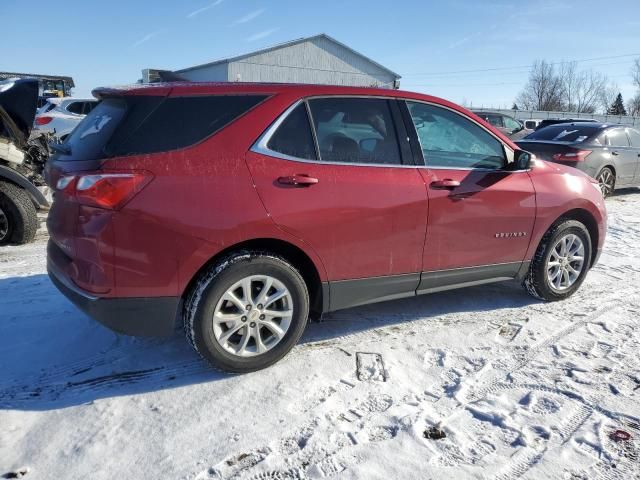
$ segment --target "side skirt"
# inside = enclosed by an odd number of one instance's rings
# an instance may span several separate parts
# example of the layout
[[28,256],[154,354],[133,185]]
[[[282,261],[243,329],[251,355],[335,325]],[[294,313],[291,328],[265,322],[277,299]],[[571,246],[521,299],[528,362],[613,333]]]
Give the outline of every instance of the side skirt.
[[377,302],[454,289],[508,280],[519,279],[527,272],[530,262],[515,262],[503,264],[461,268],[456,269],[360,279],[334,281],[323,284],[324,311],[329,312]]

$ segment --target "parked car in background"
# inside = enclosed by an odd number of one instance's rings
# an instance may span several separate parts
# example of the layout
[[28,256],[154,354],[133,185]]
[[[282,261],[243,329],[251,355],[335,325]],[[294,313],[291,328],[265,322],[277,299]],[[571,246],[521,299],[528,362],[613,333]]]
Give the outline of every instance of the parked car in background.
[[472,111],[481,118],[496,128],[511,139],[516,140],[524,137],[529,133],[521,122],[512,117],[502,113],[487,111],[476,111]]
[[97,105],[97,99],[83,99],[67,97],[68,98],[49,98],[42,107],[39,108],[36,115],[33,134],[49,133],[59,140],[63,142],[66,138],[87,114]]
[[48,138],[45,136],[29,139],[36,112],[39,85],[36,79],[17,79],[0,82],[0,245],[28,243],[34,239],[38,226],[37,210],[48,208],[49,203],[43,192],[46,188],[42,175],[42,171],[49,156]]
[[558,124],[571,123],[582,123],[586,122],[593,123],[599,123],[593,119],[582,119],[560,118],[554,119],[545,119],[540,121],[537,126],[535,130],[549,126]]
[[606,230],[604,201],[595,181],[573,168],[535,161],[498,131],[462,107],[431,96],[395,90],[312,85],[184,83],[96,90],[102,102],[86,117],[46,165],[46,179],[56,192],[49,218],[48,270],[53,283],[83,311],[116,331],[136,335],[172,334],[179,318],[188,340],[205,359],[229,371],[246,372],[272,365],[294,347],[310,319],[327,312],[380,301],[516,278],[535,297],[550,301],[565,299],[578,289],[601,252]]
[[541,119],[526,119],[528,120],[523,120],[522,122],[526,130],[531,130],[531,131],[535,130],[542,121]]
[[598,180],[604,196],[609,196],[615,189],[640,185],[640,132],[636,129],[623,126],[590,122],[558,124],[539,129],[516,143],[520,148],[535,154],[537,158],[575,167]]

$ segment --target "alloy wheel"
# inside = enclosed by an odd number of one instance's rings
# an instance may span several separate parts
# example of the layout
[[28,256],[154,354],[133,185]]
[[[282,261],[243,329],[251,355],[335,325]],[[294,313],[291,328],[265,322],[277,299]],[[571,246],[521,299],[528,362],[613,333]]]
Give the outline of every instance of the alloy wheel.
[[603,195],[605,197],[609,195],[613,192],[615,182],[615,178],[613,174],[610,169],[606,168],[599,174],[598,179],[599,185]]
[[9,232],[9,223],[8,219],[6,215],[0,207],[0,241],[3,241],[5,239]]
[[249,357],[263,354],[275,347],[285,336],[291,324],[293,313],[293,304],[292,295],[284,284],[276,278],[265,275],[252,275],[237,282],[227,289],[218,302],[213,315],[213,329],[214,335],[219,344],[229,353],[242,357]]
[[547,264],[547,278],[551,287],[557,291],[563,291],[569,289],[578,279],[584,268],[585,262],[585,249],[584,244],[580,237],[574,234],[568,234],[561,237],[556,243],[552,249]]

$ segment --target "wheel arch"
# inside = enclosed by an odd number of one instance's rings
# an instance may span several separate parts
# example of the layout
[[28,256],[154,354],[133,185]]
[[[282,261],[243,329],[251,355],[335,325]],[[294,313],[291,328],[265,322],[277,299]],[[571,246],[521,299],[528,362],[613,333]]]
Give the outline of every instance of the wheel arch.
[[224,258],[237,252],[250,251],[268,252],[282,257],[298,269],[304,280],[309,291],[310,301],[310,314],[312,319],[319,318],[328,304],[328,291],[322,281],[317,268],[310,256],[299,247],[287,241],[275,238],[258,238],[240,242],[227,247],[216,254],[203,264],[188,282],[182,294],[183,301],[192,289],[200,276]]
[[38,209],[49,206],[49,204],[44,195],[25,177],[11,168],[4,165],[0,164],[0,181],[4,181],[9,182],[26,191],[34,204],[35,208]]
[[592,213],[585,209],[581,208],[576,208],[566,212],[555,220],[552,224],[553,225],[563,220],[574,220],[580,222],[586,227],[590,237],[592,246],[591,251],[590,267],[595,263],[597,256],[597,252],[599,241],[599,231],[598,224]]
[[602,172],[605,168],[607,168],[611,170],[613,174],[614,178],[614,191],[617,183],[617,171],[615,167],[612,163],[605,163],[600,167],[595,176],[596,179]]

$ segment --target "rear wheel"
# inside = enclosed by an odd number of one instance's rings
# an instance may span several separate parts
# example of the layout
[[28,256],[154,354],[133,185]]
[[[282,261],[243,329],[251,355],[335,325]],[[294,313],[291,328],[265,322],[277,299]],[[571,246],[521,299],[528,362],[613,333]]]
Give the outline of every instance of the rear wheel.
[[187,300],[184,317],[185,332],[188,340],[200,355],[215,366],[230,372],[248,372],[268,367],[286,355],[298,341],[308,321],[309,309],[309,299],[306,284],[298,271],[283,258],[260,252],[246,252],[234,255],[222,261],[201,277]]
[[34,205],[31,199],[25,190],[9,182],[0,181],[0,245],[11,244],[24,244],[33,241],[38,227],[37,213]]
[[615,175],[612,169],[608,167],[604,167],[598,175],[597,179],[604,198],[613,193],[615,186]]
[[539,299],[547,301],[555,301],[567,298],[573,294],[582,284],[590,266],[592,247],[589,233],[582,223],[572,220],[560,221],[550,228],[543,238],[531,263],[529,271],[524,281],[524,286],[531,295]]

